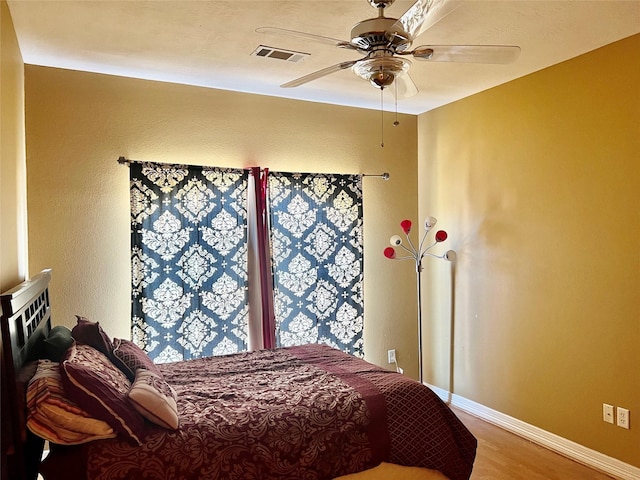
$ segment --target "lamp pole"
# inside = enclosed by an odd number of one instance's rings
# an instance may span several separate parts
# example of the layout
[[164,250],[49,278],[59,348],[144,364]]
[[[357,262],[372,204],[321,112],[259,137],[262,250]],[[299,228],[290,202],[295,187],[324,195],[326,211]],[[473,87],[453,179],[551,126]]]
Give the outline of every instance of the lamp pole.
[[422,265],[421,258],[416,259],[417,294],[417,312],[418,334],[418,346],[419,368],[419,380],[422,385],[423,383],[423,350],[422,346],[423,342],[422,331],[422,311],[421,304],[422,306],[421,295],[421,281]]

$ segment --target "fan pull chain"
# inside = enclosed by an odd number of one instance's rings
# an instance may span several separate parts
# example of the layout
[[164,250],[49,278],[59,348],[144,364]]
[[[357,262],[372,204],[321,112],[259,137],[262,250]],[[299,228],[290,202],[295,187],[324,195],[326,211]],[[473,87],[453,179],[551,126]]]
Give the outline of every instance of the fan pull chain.
[[381,93],[381,98],[380,96],[381,104],[380,110],[381,112],[381,148],[384,148],[384,118],[383,97],[383,93],[384,89],[382,88],[380,89]]
[[397,81],[394,81],[395,93],[395,120],[393,124],[394,127],[397,127],[399,125],[398,116],[398,96]]

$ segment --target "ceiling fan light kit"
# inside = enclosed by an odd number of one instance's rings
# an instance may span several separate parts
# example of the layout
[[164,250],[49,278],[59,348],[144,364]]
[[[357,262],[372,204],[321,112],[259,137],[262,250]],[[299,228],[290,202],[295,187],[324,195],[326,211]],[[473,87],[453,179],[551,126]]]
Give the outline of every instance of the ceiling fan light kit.
[[360,77],[371,82],[375,86],[382,89],[392,84],[397,76],[407,73],[411,65],[410,60],[394,57],[380,56],[364,60],[355,64],[351,67],[354,73]]
[[368,0],[369,4],[378,10],[378,16],[358,22],[352,29],[349,41],[303,32],[275,27],[260,27],[255,32],[300,38],[359,52],[365,57],[357,60],[341,62],[280,85],[285,88],[297,87],[349,67],[358,76],[368,81],[376,88],[383,89],[395,83],[396,96],[407,97],[417,94],[418,90],[409,74],[411,63],[405,56],[409,56],[422,61],[480,63],[510,63],[516,60],[520,52],[520,47],[507,45],[449,45],[441,46],[425,45],[409,50],[414,40],[461,5],[463,0],[418,0],[398,19],[384,16],[384,12],[395,0]]

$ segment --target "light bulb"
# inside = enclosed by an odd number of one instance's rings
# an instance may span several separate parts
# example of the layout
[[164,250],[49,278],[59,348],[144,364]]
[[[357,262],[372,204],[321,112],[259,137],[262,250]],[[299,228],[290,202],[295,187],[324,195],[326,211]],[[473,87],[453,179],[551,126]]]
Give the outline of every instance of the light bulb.
[[390,245],[395,246],[399,246],[402,244],[402,240],[400,236],[398,235],[393,235],[390,239],[389,241]]
[[434,217],[430,216],[425,219],[425,229],[428,230],[435,226],[437,222],[437,219]]

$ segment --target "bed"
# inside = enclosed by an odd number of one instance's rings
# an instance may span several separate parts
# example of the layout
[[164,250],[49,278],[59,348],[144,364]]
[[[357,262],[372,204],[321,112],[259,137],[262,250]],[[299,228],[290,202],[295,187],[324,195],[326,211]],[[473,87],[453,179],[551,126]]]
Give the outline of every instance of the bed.
[[[93,394],[91,381],[76,372],[96,372],[117,362],[97,346],[75,341],[58,365],[41,359],[41,346],[52,330],[48,288],[52,272],[45,271],[2,295],[3,376],[9,387],[12,435],[7,454],[13,469],[10,478],[34,480],[38,472],[47,480],[69,479],[106,480],[145,478],[151,479],[292,480],[332,479],[373,469],[381,464],[420,467],[427,471],[437,471],[452,480],[467,480],[471,474],[477,441],[448,407],[430,389],[410,379],[324,345],[308,345],[250,352],[145,367],[143,358],[134,362],[137,369],[120,382],[130,391],[107,409],[121,423],[107,419],[114,433],[69,446],[51,443],[49,454],[40,464],[44,441],[27,428],[33,394],[26,403],[27,383],[30,389],[44,364],[62,373],[67,391],[77,396],[76,388],[99,404],[108,394]],[[159,410],[142,410],[133,392],[142,391],[136,386],[155,387],[174,403],[175,417],[167,414],[166,401]],[[77,403],[89,411],[89,404]],[[102,420],[102,412],[92,412]],[[3,411],[3,437],[6,417]]]

